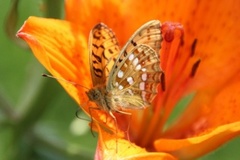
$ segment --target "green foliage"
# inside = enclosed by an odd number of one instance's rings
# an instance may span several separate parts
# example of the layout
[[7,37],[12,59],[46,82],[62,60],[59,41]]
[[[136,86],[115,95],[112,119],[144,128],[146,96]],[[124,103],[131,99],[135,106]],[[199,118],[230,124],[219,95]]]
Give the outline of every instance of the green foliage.
[[[55,80],[42,77],[41,73],[47,73],[35,58],[29,49],[24,49],[17,45],[15,39],[12,39],[15,35],[8,36],[5,29],[7,19],[11,21],[16,21],[16,26],[6,26],[15,30],[15,34],[20,27],[30,15],[50,17],[62,17],[63,13],[63,1],[39,1],[26,0],[18,2],[18,13],[15,9],[17,19],[8,19],[9,12],[14,1],[0,1],[1,10],[0,17],[1,22],[0,43],[1,54],[0,63],[0,141],[0,160],[7,160],[24,159],[29,160],[58,160],[93,159],[96,146],[97,137],[93,137],[88,126],[89,122],[76,118],[75,113],[79,106],[71,99],[63,89]],[[78,127],[86,131],[81,135],[76,135],[73,131],[72,127]],[[73,122],[77,122],[76,126],[72,126]],[[50,11],[46,8],[52,8]],[[15,22],[9,23],[14,24]]]

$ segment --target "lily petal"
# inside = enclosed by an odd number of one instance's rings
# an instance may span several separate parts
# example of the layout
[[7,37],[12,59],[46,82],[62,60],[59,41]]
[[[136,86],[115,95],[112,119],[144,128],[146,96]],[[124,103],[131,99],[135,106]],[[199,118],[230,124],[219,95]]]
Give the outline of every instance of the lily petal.
[[[164,116],[156,119],[153,124],[160,124],[160,129],[153,135],[142,143],[143,146],[151,145],[156,138],[163,137],[155,142],[156,150],[160,152],[168,152],[180,158],[194,158],[214,149],[235,136],[239,134],[239,111],[240,102],[238,99],[240,91],[239,76],[240,45],[238,27],[240,26],[239,2],[233,1],[227,3],[223,3],[215,1],[189,1],[184,3],[180,3],[176,1],[137,1],[118,1],[106,0],[107,1],[93,0],[86,1],[80,0],[66,0],[67,21],[44,19],[34,17],[30,17],[18,33],[18,36],[26,40],[33,50],[35,55],[40,61],[53,75],[77,84],[75,84],[59,81],[71,96],[83,107],[86,112],[90,112],[84,89],[80,85],[90,88],[91,84],[88,61],[87,42],[88,33],[95,24],[102,21],[109,25],[115,32],[120,41],[121,46],[125,43],[132,33],[142,24],[151,19],[160,19],[163,21],[169,20],[179,22],[184,25],[185,35],[185,39],[184,46],[179,53],[180,57],[175,61],[176,66],[169,65],[165,68],[169,75],[168,79],[166,99],[162,99],[160,94],[157,98],[157,108],[164,109],[168,114],[159,114]],[[100,135],[100,139],[95,159],[116,157],[119,158],[140,159],[144,157],[158,156],[174,158],[166,153],[149,153],[145,150],[132,144],[129,141],[119,138],[124,137],[121,132],[114,128],[115,125],[112,119],[108,120],[109,116],[100,111],[93,110],[89,116],[97,119],[98,123],[94,129],[99,131]],[[180,120],[163,134],[162,127],[176,103],[181,97],[194,91],[196,95],[188,108],[179,119]],[[194,64],[200,57],[202,61],[196,73],[196,74],[185,81],[186,76],[188,76]],[[130,128],[130,132],[135,136],[134,127],[140,128],[143,123],[140,123]],[[104,130],[106,124],[111,127],[110,132]],[[148,126],[146,119],[142,119],[146,122],[142,128],[146,130]],[[118,122],[120,127],[126,119],[120,119]],[[167,56],[163,55],[163,63],[168,61]],[[186,61],[188,55],[192,56],[190,61]],[[195,41],[197,38],[197,45],[192,47]],[[182,65],[187,62],[184,71]],[[117,147],[120,152],[116,152],[116,145]],[[179,34],[179,40],[183,36]],[[176,49],[180,46],[172,46]],[[152,125],[154,129],[158,126]],[[148,118],[152,118],[146,113]],[[117,131],[121,135],[115,134]],[[142,134],[137,136],[141,138]]]
[[236,136],[240,134],[240,122],[236,122],[236,123],[229,124],[218,127],[212,131],[207,134],[206,134],[191,138],[174,140],[175,139],[160,139],[156,141],[155,142],[155,146],[157,150],[157,151],[170,153],[171,154],[181,159],[194,159],[211,151],[217,148],[222,145],[227,141],[228,141]]
[[88,61],[87,42],[86,37],[81,34],[77,31],[73,31],[70,23],[66,21],[61,20],[41,18],[35,17],[29,17],[24,24],[20,30],[18,31],[17,36],[23,39],[28,43],[37,59],[42,63],[53,76],[59,79],[59,82],[72,97],[80,104],[87,101],[86,99],[85,92],[83,87],[79,87],[77,84],[84,86],[88,88],[91,86],[90,79],[90,74],[86,68],[89,68]]
[[[177,123],[170,128],[164,133],[163,137],[181,138],[193,136],[198,135],[218,127],[219,126],[234,123],[240,121],[240,84],[239,80],[240,76],[240,75],[234,77],[230,83],[220,90],[214,92],[209,90],[209,92],[203,91],[198,93],[190,104],[186,111],[182,114]],[[178,131],[176,134],[176,129]]]
[[[66,20],[76,24],[75,27],[82,26],[84,26],[83,32],[87,38],[89,34],[89,32],[92,28],[94,26],[98,23],[103,22],[109,26],[111,28],[113,28],[119,40],[120,45],[123,46],[123,45],[133,32],[134,30],[132,29],[137,29],[141,24],[141,23],[135,28],[130,29],[125,26],[126,22],[123,15],[121,8],[122,4],[122,0],[103,0],[105,1],[99,0],[90,0],[86,1],[82,0],[66,0],[65,2]],[[128,31],[128,34],[124,33]],[[124,38],[119,38],[120,37],[126,37]]]
[[148,152],[144,149],[136,145],[125,139],[115,137],[117,136],[108,132],[107,132],[97,125],[97,127],[99,131],[99,139],[95,157],[96,160],[109,159],[115,159],[140,160],[150,159],[163,160],[176,160],[176,158],[171,155],[167,153],[161,152]]
[[[234,95],[236,99],[240,95],[232,88],[228,91],[224,90],[225,86],[235,82],[233,80],[240,71],[240,67],[239,63],[240,59],[238,55],[240,52],[240,45],[238,29],[239,23],[238,19],[240,14],[236,15],[237,10],[233,3],[226,5],[223,3],[218,3],[217,9],[212,10],[208,6],[216,4],[213,2],[209,3],[201,3],[192,7],[196,7],[193,14],[189,14],[186,18],[187,21],[183,22],[184,28],[184,46],[179,51],[177,59],[174,64],[168,66],[163,64],[169,61],[169,56],[162,60],[162,64],[167,67],[165,69],[167,78],[166,81],[166,92],[162,94],[168,94],[163,99],[159,93],[156,107],[162,107],[165,109],[161,112],[157,112],[162,117],[157,119],[162,122],[153,121],[151,131],[158,127],[162,128],[162,123],[164,123],[180,98],[192,92],[196,92],[196,95],[186,112],[181,115],[182,118],[172,127],[164,133],[162,135],[162,130],[154,130],[157,136],[150,135],[155,138],[158,137],[178,138],[189,137],[190,135],[201,134],[201,131],[196,131],[192,128],[200,128],[206,132],[207,128],[201,128],[207,123],[218,123],[218,124],[207,126],[210,128],[216,128],[227,123],[238,121],[236,117],[240,114],[232,115],[232,109],[235,110],[239,107],[238,101],[233,107],[227,100],[224,105],[224,109],[230,107],[229,111],[221,110],[220,104],[223,105],[221,99],[226,98],[223,95],[219,100],[218,106],[212,103],[217,102],[217,93],[222,92],[226,93],[225,96],[230,95]],[[191,71],[199,58],[202,61],[193,77]],[[214,118],[207,117],[203,117],[202,112],[210,109],[211,107],[211,112]],[[197,23],[191,23],[194,21],[202,18],[202,11],[205,11],[204,15],[208,15],[206,19]],[[223,114],[218,114],[219,111],[230,115],[225,117],[225,122],[221,124]],[[189,61],[185,61],[186,57],[189,57]],[[223,25],[214,25],[216,22]],[[231,53],[227,54],[231,49],[233,50]],[[196,44],[194,38],[198,39]],[[177,48],[180,46],[176,46],[172,48]],[[224,15],[228,15],[227,19]],[[185,64],[185,68],[181,67]],[[203,9],[208,7],[208,10]]]
[[[106,129],[109,129],[115,132],[116,131],[115,124],[111,117],[104,112],[93,108],[97,108],[95,104],[88,101],[85,91],[92,86],[89,65],[89,56],[87,46],[87,38],[83,35],[83,31],[79,28],[74,28],[75,25],[63,20],[50,19],[34,17],[29,17],[24,24],[20,30],[18,31],[17,36],[23,39],[28,43],[36,57],[59,82],[69,94],[92,119],[96,119],[97,122],[102,122],[102,126]],[[118,134],[122,135],[121,130]]]
[[[183,113],[178,121],[182,123],[177,123],[168,130],[162,136],[167,138],[171,137],[173,139],[161,139],[156,141],[155,144],[156,148],[160,151],[172,152],[179,157],[185,157],[191,158],[200,156],[206,153],[215,149],[226,142],[240,134],[240,83],[239,81],[240,75],[232,79],[232,84],[228,85],[223,89],[216,93],[210,93],[206,95],[206,91],[196,96],[194,100],[187,110]],[[191,154],[186,150],[191,148]],[[164,149],[161,147],[164,146]],[[194,115],[191,113],[195,113]]]

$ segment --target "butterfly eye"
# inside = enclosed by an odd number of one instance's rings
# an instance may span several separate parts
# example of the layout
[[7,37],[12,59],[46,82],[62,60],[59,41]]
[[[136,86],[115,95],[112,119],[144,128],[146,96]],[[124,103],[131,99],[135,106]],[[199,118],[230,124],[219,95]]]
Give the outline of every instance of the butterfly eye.
[[93,94],[93,98],[94,100],[98,100],[100,96],[100,94],[99,90],[95,90],[95,92]]

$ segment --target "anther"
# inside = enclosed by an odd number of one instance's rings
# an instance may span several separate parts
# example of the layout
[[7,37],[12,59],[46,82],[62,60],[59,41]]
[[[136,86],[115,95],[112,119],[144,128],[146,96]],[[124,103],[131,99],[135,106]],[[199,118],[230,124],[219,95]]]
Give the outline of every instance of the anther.
[[166,87],[165,80],[165,74],[166,73],[162,72],[161,77],[161,85],[162,91],[165,91],[165,85]]
[[198,68],[201,61],[200,59],[198,60],[193,64],[192,69],[190,75],[190,77],[194,77]]
[[192,43],[190,55],[191,57],[194,56],[196,48],[197,43],[197,39],[194,39],[193,43]]

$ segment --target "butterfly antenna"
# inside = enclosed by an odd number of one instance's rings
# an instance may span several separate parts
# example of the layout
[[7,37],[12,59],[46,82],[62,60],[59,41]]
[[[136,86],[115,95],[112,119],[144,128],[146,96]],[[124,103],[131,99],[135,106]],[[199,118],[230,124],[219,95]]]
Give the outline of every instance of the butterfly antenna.
[[90,90],[90,89],[84,86],[71,81],[65,80],[67,79],[59,78],[49,75],[45,74],[42,74],[43,78],[44,77],[55,79],[61,81],[65,81],[63,82],[69,83],[76,86],[79,86],[88,90]]
[[[75,113],[76,117],[82,120],[84,120],[90,122],[91,128],[91,133],[93,137],[96,137],[93,132],[92,128],[92,124],[93,120],[92,120],[87,119],[80,116],[79,115],[79,111],[80,113],[81,109],[78,109]],[[90,118],[92,119],[92,117]]]

